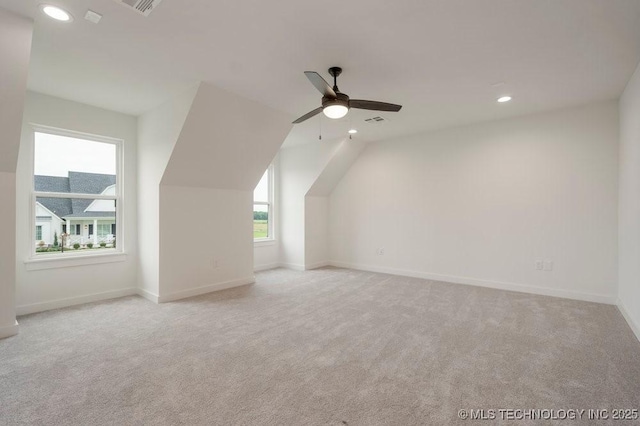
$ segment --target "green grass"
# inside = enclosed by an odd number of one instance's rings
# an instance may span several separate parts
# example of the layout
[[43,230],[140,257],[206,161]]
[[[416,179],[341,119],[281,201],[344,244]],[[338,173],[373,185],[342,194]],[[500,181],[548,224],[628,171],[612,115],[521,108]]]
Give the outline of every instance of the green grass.
[[[60,254],[62,251],[60,247],[55,248],[51,247],[49,248],[36,248],[35,252],[37,255],[46,254]],[[99,245],[95,245],[91,248],[87,247],[81,247],[77,249],[70,247],[65,247],[64,250],[65,253],[71,252],[91,250],[98,250],[106,248],[113,248],[111,247],[102,247]]]
[[254,239],[261,238],[267,238],[268,236],[268,221],[266,220],[254,220]]

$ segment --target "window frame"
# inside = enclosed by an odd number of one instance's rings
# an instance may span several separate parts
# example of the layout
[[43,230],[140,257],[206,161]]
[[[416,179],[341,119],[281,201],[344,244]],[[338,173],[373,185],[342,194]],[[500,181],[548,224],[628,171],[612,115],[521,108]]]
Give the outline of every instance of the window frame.
[[[268,201],[257,201],[253,200],[253,206],[258,205],[265,205],[268,209],[268,237],[260,238],[254,238],[254,244],[260,245],[273,243],[276,241],[275,234],[275,219],[274,202],[275,198],[274,194],[275,186],[275,178],[274,165],[270,164],[266,171],[268,174]],[[263,172],[261,179],[264,174]]]
[[[62,198],[100,200],[115,200],[116,206],[115,214],[118,232],[118,242],[115,248],[102,249],[93,253],[89,253],[85,250],[78,251],[70,250],[63,253],[52,253],[45,256],[37,255],[33,242],[30,246],[30,251],[25,261],[28,270],[52,268],[84,264],[101,263],[125,260],[125,254],[126,242],[124,236],[125,223],[124,218],[124,182],[123,172],[124,140],[117,138],[30,123],[30,152],[31,156],[29,164],[30,168],[30,195],[29,199],[30,223],[30,231],[29,235],[30,241],[34,241],[35,235],[36,213],[36,201],[37,197],[50,198]],[[115,145],[116,149],[116,174],[115,195],[69,193],[41,192],[35,190],[35,133],[41,133]],[[71,235],[70,230],[66,231]]]

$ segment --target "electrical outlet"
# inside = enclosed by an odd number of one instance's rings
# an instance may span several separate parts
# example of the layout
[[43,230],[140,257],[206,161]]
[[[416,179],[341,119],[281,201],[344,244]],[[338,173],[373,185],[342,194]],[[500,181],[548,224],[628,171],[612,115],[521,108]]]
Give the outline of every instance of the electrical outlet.
[[543,266],[544,271],[552,271],[553,269],[553,261],[549,260],[545,260],[544,263],[544,268]]
[[543,261],[539,260],[536,260],[535,263],[535,270],[543,270],[544,266],[544,265]]
[[381,256],[384,255],[384,248],[378,248],[377,251],[377,255]]

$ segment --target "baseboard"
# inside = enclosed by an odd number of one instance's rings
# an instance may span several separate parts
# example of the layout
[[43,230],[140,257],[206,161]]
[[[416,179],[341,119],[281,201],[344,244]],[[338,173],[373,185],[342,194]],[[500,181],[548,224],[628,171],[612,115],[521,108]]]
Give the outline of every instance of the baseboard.
[[618,299],[617,304],[618,309],[626,321],[638,340],[640,341],[640,324],[636,323],[632,318],[630,314],[624,305],[621,299]]
[[264,271],[267,270],[274,269],[282,266],[281,265],[280,263],[272,263],[270,264],[266,264],[254,266],[254,272]]
[[331,264],[327,261],[323,261],[307,265],[288,263],[275,263],[260,265],[254,267],[254,271],[256,272],[278,268],[280,267],[299,271],[310,270],[328,266]]
[[285,263],[280,263],[280,266],[284,268],[291,269],[299,271],[304,271],[305,269],[305,265],[301,264]]
[[309,264],[305,265],[305,269],[308,270],[316,269],[328,266],[330,266],[330,264],[328,261],[324,261],[322,262],[318,262],[311,264]]
[[160,295],[158,299],[159,303],[169,302],[213,292],[237,287],[255,283],[255,279],[252,275],[252,277],[228,281],[199,287],[195,288],[171,293],[164,295]]
[[136,287],[123,289],[87,295],[44,302],[26,305],[17,306],[16,311],[18,315],[24,315],[56,309],[83,304],[122,297],[134,295],[138,294]]
[[140,288],[137,289],[137,294],[142,297],[154,303],[159,303],[159,296],[147,290]]
[[368,265],[354,264],[333,260],[328,263],[333,266],[366,271],[375,272],[433,280],[458,284],[469,285],[518,292],[548,296],[591,302],[616,305],[616,297],[598,294],[561,289],[534,286],[523,284],[491,281],[473,278],[453,276],[406,270]]
[[14,321],[16,322],[12,325],[11,325],[0,327],[0,339],[2,339],[10,337],[18,334],[19,330],[19,326],[17,321]]

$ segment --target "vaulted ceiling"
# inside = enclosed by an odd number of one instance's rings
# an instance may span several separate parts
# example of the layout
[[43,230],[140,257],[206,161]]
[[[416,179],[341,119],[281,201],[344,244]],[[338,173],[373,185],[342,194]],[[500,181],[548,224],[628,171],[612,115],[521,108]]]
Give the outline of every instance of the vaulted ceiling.
[[[302,71],[315,69],[328,79],[327,68],[337,64],[345,69],[339,80],[340,89],[352,97],[404,104],[402,112],[379,114],[354,110],[343,120],[331,121],[317,117],[295,127],[286,143],[293,144],[316,140],[321,127],[324,139],[345,135],[348,127],[356,127],[362,140],[378,140],[427,130],[518,115],[619,97],[640,59],[640,2],[636,0],[407,0],[395,3],[387,0],[363,0],[310,2],[297,0],[261,1],[163,0],[147,19],[112,0],[56,0],[51,2],[69,10],[76,19],[68,25],[50,20],[37,10],[41,0],[0,0],[1,7],[36,19],[28,88],[39,92],[131,114],[140,114],[201,80],[290,114],[292,120],[320,105],[320,95],[307,80]],[[99,25],[83,19],[87,8],[104,15]],[[380,124],[365,124],[364,119],[378,114],[389,120]],[[494,99],[503,94],[512,94],[513,102],[498,105]]]

